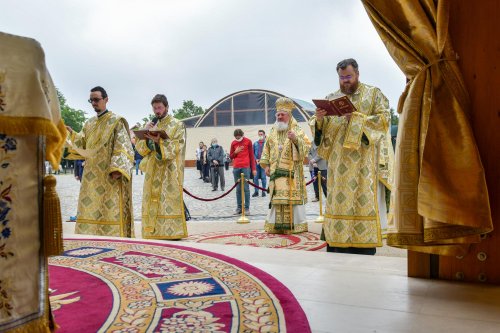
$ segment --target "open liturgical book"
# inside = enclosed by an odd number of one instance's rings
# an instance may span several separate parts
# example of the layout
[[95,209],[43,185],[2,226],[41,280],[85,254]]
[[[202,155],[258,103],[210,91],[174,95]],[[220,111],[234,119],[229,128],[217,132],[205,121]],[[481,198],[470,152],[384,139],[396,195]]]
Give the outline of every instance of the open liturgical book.
[[312,100],[316,107],[323,109],[327,112],[326,116],[341,116],[352,113],[352,112],[356,111],[356,107],[352,103],[347,96],[342,96],[333,100],[321,99],[314,99]]
[[149,129],[135,130],[133,131],[136,137],[143,140],[147,139],[145,136],[145,134],[149,133],[153,135],[157,135],[159,134],[162,139],[167,139],[168,137],[167,133],[163,130],[154,129],[153,127],[153,129]]

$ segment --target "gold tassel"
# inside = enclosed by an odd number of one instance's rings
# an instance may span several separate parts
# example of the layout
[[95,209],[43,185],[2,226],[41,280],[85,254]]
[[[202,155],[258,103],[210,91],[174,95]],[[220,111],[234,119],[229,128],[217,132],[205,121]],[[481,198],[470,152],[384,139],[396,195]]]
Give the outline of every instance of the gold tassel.
[[60,255],[63,251],[62,231],[62,219],[59,199],[55,189],[56,183],[56,178],[52,175],[48,175],[44,177],[44,186],[45,188],[43,200],[44,218],[44,238],[45,254],[48,256]]

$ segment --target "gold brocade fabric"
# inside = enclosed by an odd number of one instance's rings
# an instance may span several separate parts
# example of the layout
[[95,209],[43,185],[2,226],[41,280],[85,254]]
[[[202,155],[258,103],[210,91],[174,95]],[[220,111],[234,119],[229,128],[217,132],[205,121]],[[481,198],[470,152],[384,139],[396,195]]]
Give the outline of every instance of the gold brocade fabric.
[[[315,134],[316,126],[322,131],[321,142],[318,148],[318,154],[328,161],[328,177],[327,181],[328,193],[323,229],[327,243],[331,246],[340,247],[371,247],[382,246],[382,239],[377,196],[379,181],[383,183],[390,189],[392,184],[393,152],[385,143],[390,139],[389,127],[390,121],[390,114],[388,100],[378,88],[361,83],[358,88],[353,94],[348,96],[358,111],[354,112],[349,122],[345,117],[326,117],[318,124],[315,115],[310,120],[311,129]],[[338,91],[327,96],[327,100],[339,95]],[[363,142],[363,134],[368,141]]]
[[60,114],[59,103],[55,87],[46,66],[44,51],[38,42],[32,39],[8,34],[0,32],[0,133],[8,135],[40,135],[46,137],[46,160],[50,162],[54,169],[58,169],[66,134],[66,130]]
[[[303,162],[309,151],[311,144],[309,139],[293,117],[290,118],[288,130],[282,131],[277,131],[275,127],[272,128],[266,140],[260,160],[260,165],[264,168],[269,166],[270,170],[269,192],[271,197],[270,200],[272,207],[270,213],[265,222],[265,231],[271,233],[281,233],[285,234],[298,233],[307,231],[307,221],[305,217],[305,210],[303,205],[307,202],[307,194],[303,172]],[[293,131],[296,136],[296,141],[292,142],[287,135],[288,131]]]
[[[49,332],[53,328],[49,306],[48,285],[47,250],[54,244],[46,241],[60,242],[60,234],[55,232],[56,224],[51,225],[41,212],[48,202],[43,194],[43,170],[44,160],[49,161],[54,168],[58,167],[66,132],[60,113],[56,90],[46,66],[43,50],[38,42],[29,38],[11,35],[0,32],[0,280],[0,332],[25,333]],[[51,213],[58,214],[59,207],[53,205]]]
[[48,276],[47,257],[45,250],[43,231],[46,226],[43,216],[39,214],[42,202],[40,194],[43,190],[42,180],[43,150],[43,141],[41,137],[33,136],[7,136],[0,133],[0,164],[4,167],[0,168],[0,332],[49,332],[50,315],[48,297]]
[[[287,136],[287,131],[277,131],[273,126],[266,140],[260,160],[260,165],[264,168],[269,165],[271,177],[269,184],[269,188],[272,205],[281,204],[304,205],[307,201],[307,191],[306,193],[303,171],[303,162],[309,150],[311,144],[309,139],[293,117],[290,118],[289,130],[294,131],[297,137],[297,142],[293,143]],[[287,176],[292,173],[291,177]]]
[[406,248],[417,251],[445,255],[462,255],[467,252],[469,243],[480,241],[479,235],[493,229],[484,172],[473,134],[467,116],[470,108],[469,99],[448,34],[449,0],[414,0],[362,0],[371,20],[390,54],[409,80],[399,102],[398,110],[400,114],[398,135],[396,147],[395,178],[391,201],[391,211],[388,224],[387,241],[389,245]]
[[160,140],[157,149],[151,141],[139,140],[136,145],[137,151],[145,157],[141,163],[141,168],[145,173],[142,207],[142,237],[149,239],[180,239],[188,236],[183,203],[183,188],[186,133],[184,123],[168,114],[157,122],[157,128],[165,130],[169,139]]
[[[71,146],[85,156],[85,167],[81,183],[75,232],[82,234],[123,237],[134,237],[131,197],[132,193],[131,170],[133,166],[133,151],[129,133],[128,124],[125,119],[109,111],[100,117],[93,117],[88,120],[80,133],[74,133],[71,137]],[[115,171],[121,172],[122,178],[113,180],[109,174]]]

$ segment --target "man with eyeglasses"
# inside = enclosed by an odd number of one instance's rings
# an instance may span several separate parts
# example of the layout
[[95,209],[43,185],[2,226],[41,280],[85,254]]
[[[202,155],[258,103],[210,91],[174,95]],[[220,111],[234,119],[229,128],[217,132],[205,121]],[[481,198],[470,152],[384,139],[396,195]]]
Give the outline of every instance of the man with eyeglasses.
[[128,123],[125,119],[107,109],[108,95],[102,87],[97,86],[90,91],[89,101],[97,114],[85,123],[81,132],[77,133],[67,126],[70,133],[69,143],[75,150],[85,158],[85,169],[82,177],[78,207],[78,213],[75,233],[108,236],[130,237],[134,236],[131,196],[132,192],[131,171],[134,164],[133,153]]
[[336,68],[339,79],[340,89],[325,98],[332,100],[344,95],[348,97],[356,108],[356,112],[341,116],[326,116],[326,110],[316,108],[316,115],[311,118],[310,123],[315,143],[318,147],[318,155],[328,161],[328,176],[327,185],[328,191],[323,236],[328,243],[327,252],[333,252],[374,255],[377,247],[382,247],[381,223],[387,220],[384,186],[391,190],[394,155],[390,141],[390,130],[391,118],[388,100],[378,88],[359,82],[358,64],[355,59],[345,59],[338,63]]

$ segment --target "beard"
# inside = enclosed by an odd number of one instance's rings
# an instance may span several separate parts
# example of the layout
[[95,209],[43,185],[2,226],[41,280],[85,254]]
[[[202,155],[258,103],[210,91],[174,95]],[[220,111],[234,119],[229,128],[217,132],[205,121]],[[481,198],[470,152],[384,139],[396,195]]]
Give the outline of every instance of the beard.
[[276,121],[273,127],[278,131],[280,132],[285,131],[288,129],[288,123]]
[[350,95],[354,93],[357,89],[359,85],[359,81],[357,80],[351,84],[349,83],[342,83],[340,86],[340,88],[341,92],[347,95]]
[[160,111],[159,113],[155,113],[156,118],[159,119],[163,119],[167,114],[167,112],[161,113]]

